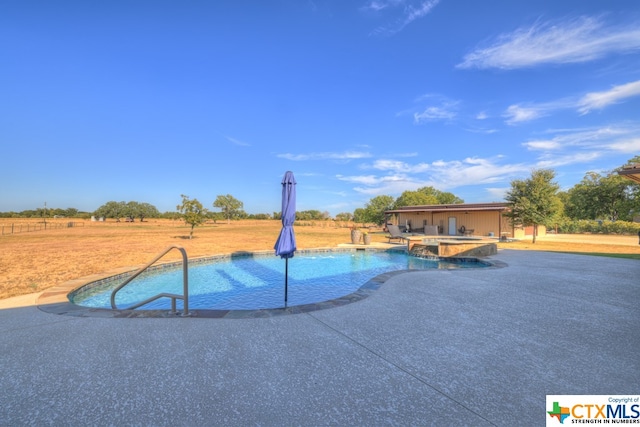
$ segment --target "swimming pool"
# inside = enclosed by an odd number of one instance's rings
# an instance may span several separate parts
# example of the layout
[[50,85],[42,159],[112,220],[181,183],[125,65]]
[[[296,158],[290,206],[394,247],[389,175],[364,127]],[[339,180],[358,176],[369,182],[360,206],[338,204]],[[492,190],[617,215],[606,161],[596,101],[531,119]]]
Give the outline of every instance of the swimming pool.
[[[427,259],[410,256],[403,252],[383,251],[351,251],[347,252],[320,252],[300,253],[289,260],[288,307],[315,303],[339,298],[357,291],[368,280],[383,273],[399,270],[432,269],[452,269],[488,266],[485,262],[461,262]],[[189,266],[189,307],[195,309],[222,310],[254,310],[280,308],[284,306],[284,261],[272,255],[253,255],[211,260]],[[182,294],[182,268],[178,266],[147,271],[117,293],[116,301],[117,307],[127,307],[162,292]],[[70,297],[71,302],[82,307],[111,308],[110,299],[112,290],[125,280],[121,277],[111,280],[102,281],[98,284],[90,284],[74,292]],[[141,310],[170,309],[170,299],[163,298],[142,306]],[[182,302],[178,301],[179,309]]]

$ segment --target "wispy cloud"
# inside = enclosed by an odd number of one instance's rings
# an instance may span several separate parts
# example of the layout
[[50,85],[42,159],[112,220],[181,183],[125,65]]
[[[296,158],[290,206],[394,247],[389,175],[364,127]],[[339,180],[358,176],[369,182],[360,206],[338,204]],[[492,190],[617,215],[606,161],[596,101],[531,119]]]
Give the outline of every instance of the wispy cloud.
[[632,141],[640,131],[640,125],[636,124],[631,124],[627,125],[619,125],[581,129],[572,129],[550,130],[547,132],[554,135],[551,138],[534,140],[523,143],[522,145],[531,151],[535,151],[548,152],[553,151],[555,155],[560,150],[574,149],[578,148],[594,150],[619,151],[619,147],[628,146],[628,141]]
[[[418,97],[415,101],[416,104],[422,104],[418,111],[413,110],[412,114],[415,124],[421,124],[426,122],[439,121],[450,121],[457,117],[460,102],[458,101],[452,100],[444,96],[436,94],[428,94]],[[398,115],[403,115],[407,113],[405,110],[404,112],[398,113]]]
[[639,80],[625,84],[616,86],[607,91],[587,93],[578,103],[578,111],[582,114],[586,114],[595,109],[602,109],[610,105],[618,103],[624,99],[640,95],[640,80]]
[[372,31],[371,35],[392,35],[401,31],[407,26],[413,22],[429,14],[432,10],[441,0],[373,0],[361,9],[378,13],[395,14],[396,16],[392,24],[381,26]]
[[457,68],[467,69],[472,68],[486,69],[490,68],[509,69],[532,67],[544,64],[561,64],[587,62],[605,57],[609,55],[625,53],[640,49],[640,25],[636,23],[627,27],[617,26],[607,26],[601,17],[583,17],[561,22],[538,22],[528,27],[522,27],[511,33],[503,34],[487,47],[481,48],[467,54]]
[[367,5],[362,8],[366,10],[371,10],[377,12],[391,7],[395,7],[403,3],[405,0],[371,0]]
[[529,150],[534,151],[539,151],[537,150],[546,151],[550,151],[557,150],[563,147],[561,145],[558,141],[550,140],[534,140],[536,141],[531,141],[521,144]]
[[473,157],[462,160],[449,161],[447,162],[442,161],[433,163],[433,176],[436,181],[441,182],[443,187],[451,187],[465,185],[472,185],[494,183],[503,181],[509,177],[521,174],[523,169],[527,167],[522,164],[508,164],[502,163],[502,158],[485,158]]
[[591,92],[579,97],[563,98],[558,100],[541,103],[532,103],[516,104],[509,106],[503,114],[507,124],[514,125],[538,119],[559,110],[573,109],[581,115],[585,115],[596,109],[603,109],[611,105],[619,103],[631,97],[640,96],[640,80],[616,86],[609,90],[600,92]]
[[414,113],[414,121],[417,125],[427,121],[450,120],[456,117],[457,113],[446,106],[431,106],[418,113]]
[[430,166],[428,163],[421,162],[416,164],[394,160],[384,159],[377,159],[370,167],[377,170],[386,171],[391,171],[399,174],[402,173],[421,173],[429,170]]
[[555,168],[572,164],[587,163],[595,160],[601,157],[603,153],[599,151],[590,151],[588,152],[569,153],[564,155],[551,155],[545,154],[538,159],[535,165],[536,168]]
[[633,137],[626,139],[621,139],[615,142],[610,143],[608,146],[611,150],[617,151],[623,153],[636,154],[640,152],[640,137]]
[[500,182],[511,176],[519,174],[528,167],[521,164],[501,164],[502,159],[498,157],[489,159],[473,157],[454,161],[445,161],[441,160],[430,163],[418,163],[414,164],[392,160],[379,159],[375,161],[372,167],[387,174],[378,176],[374,174],[349,176],[338,175],[337,179],[356,184],[354,191],[368,195],[378,195],[383,194],[398,195],[407,190],[413,190],[425,186],[433,186],[439,189],[445,190],[467,185],[473,185]]
[[512,125],[537,119],[546,115],[547,115],[548,108],[545,108],[541,105],[532,105],[528,106],[514,105],[510,105],[502,116],[506,118],[506,124]]
[[491,197],[491,200],[504,200],[507,192],[512,188],[509,187],[488,187],[484,189],[487,194]]
[[640,124],[626,124],[616,126],[598,127],[586,129],[565,129],[548,131],[554,135],[547,139],[532,140],[522,144],[527,150],[538,153],[536,159],[535,168],[554,168],[574,164],[587,163],[608,155],[622,154],[632,154],[640,152],[640,137],[636,136],[640,133]]
[[296,154],[289,153],[277,154],[277,157],[295,161],[322,160],[352,160],[373,157],[370,153],[366,152],[350,151],[343,152],[322,152],[318,153]]
[[242,146],[251,146],[250,144],[240,140],[224,135],[225,139],[226,139],[231,142],[235,145]]

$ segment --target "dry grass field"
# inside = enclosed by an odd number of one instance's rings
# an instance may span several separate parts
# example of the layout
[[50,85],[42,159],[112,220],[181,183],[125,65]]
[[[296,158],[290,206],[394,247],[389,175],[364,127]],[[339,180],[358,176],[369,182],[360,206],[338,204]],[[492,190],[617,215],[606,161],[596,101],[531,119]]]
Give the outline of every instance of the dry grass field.
[[[189,227],[180,221],[162,220],[150,220],[143,223],[74,221],[76,227],[67,227],[69,219],[49,220],[48,224],[61,224],[61,228],[9,234],[11,224],[22,224],[25,231],[27,222],[30,229],[39,224],[37,220],[1,219],[0,226],[4,225],[4,234],[0,235],[0,299],[42,291],[67,281],[121,267],[138,267],[148,262],[170,245],[178,245],[184,247],[190,258],[194,257],[243,251],[272,250],[282,224],[278,221],[234,221],[227,223],[207,224],[196,228],[193,239],[188,239]],[[541,238],[534,246],[530,240],[500,244],[501,247],[515,249],[640,255],[640,247],[637,236],[551,236]],[[329,222],[308,222],[295,226],[298,249],[332,247],[342,243],[350,243],[349,230],[346,225]],[[180,259],[179,251],[171,251],[163,260]],[[372,234],[372,241],[386,242],[384,234]]]

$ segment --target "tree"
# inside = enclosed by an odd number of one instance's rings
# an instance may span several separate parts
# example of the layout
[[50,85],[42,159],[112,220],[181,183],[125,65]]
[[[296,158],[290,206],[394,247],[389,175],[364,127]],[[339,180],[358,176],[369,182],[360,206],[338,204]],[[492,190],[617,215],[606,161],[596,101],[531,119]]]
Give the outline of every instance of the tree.
[[414,191],[404,191],[396,200],[394,204],[394,208],[398,208],[408,206],[412,206],[429,205],[438,204],[438,200],[435,196],[426,194],[424,192]]
[[431,186],[425,186],[413,191],[404,191],[396,200],[393,208],[398,208],[408,206],[414,206],[440,204],[459,204],[464,202],[463,200],[453,194],[454,193],[440,191]]
[[335,220],[340,221],[344,221],[348,222],[353,220],[354,216],[352,213],[346,212],[341,212],[343,213],[339,213],[335,216]]
[[364,208],[358,208],[354,210],[353,217],[353,221],[357,223],[359,222],[362,223],[366,222],[366,212]]
[[504,214],[509,217],[514,225],[530,226],[534,226],[533,239],[534,244],[536,241],[537,231],[538,225],[547,225],[552,224],[554,219],[562,211],[562,205],[560,199],[557,194],[559,187],[557,183],[553,182],[555,175],[555,171],[548,169],[541,169],[532,171],[531,178],[524,180],[513,180],[511,183],[511,189],[507,191],[506,199],[510,206],[511,210]]
[[206,221],[206,215],[207,211],[200,202],[196,199],[191,200],[187,195],[181,195],[182,199],[182,204],[177,206],[176,208],[181,214],[186,224],[191,225],[189,239],[192,239],[193,233],[196,226],[200,225]]
[[75,208],[67,208],[64,214],[63,215],[70,218],[76,217],[79,213],[79,210]]
[[243,207],[243,203],[232,196],[228,194],[226,195],[218,195],[216,199],[213,204],[214,207],[220,208],[224,216],[227,220],[228,224],[232,218],[240,216],[244,214]]
[[114,218],[118,223],[121,217],[125,216],[126,208],[126,202],[122,201],[121,202],[109,201],[103,205],[98,208],[94,213],[95,217]]
[[354,216],[358,222],[374,223],[375,224],[380,225],[384,224],[386,218],[385,215],[385,211],[392,209],[394,204],[394,197],[387,195],[373,197],[366,205],[362,213],[354,211]]
[[567,207],[566,211],[568,216],[577,219],[607,219],[613,221],[620,219],[629,220],[629,213],[633,208],[633,203],[631,190],[632,182],[614,172],[609,172],[607,176],[603,176],[595,172],[588,172],[581,182],[577,184],[568,191]]
[[138,204],[137,209],[138,207],[136,216],[140,218],[140,222],[143,222],[144,218],[152,217],[158,217],[160,214],[157,208],[149,203],[144,202]]

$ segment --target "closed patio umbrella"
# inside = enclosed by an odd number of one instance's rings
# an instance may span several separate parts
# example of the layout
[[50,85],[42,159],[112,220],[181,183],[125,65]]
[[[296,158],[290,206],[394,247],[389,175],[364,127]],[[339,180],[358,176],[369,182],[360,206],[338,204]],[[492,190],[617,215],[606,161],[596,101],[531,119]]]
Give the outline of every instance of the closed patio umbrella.
[[274,247],[276,255],[285,259],[285,307],[288,299],[288,259],[294,256],[294,252],[297,250],[293,226],[295,221],[296,211],[295,205],[296,197],[296,191],[295,187],[296,183],[293,173],[291,171],[287,171],[284,176],[282,182],[282,208],[281,217],[283,226],[279,236]]

